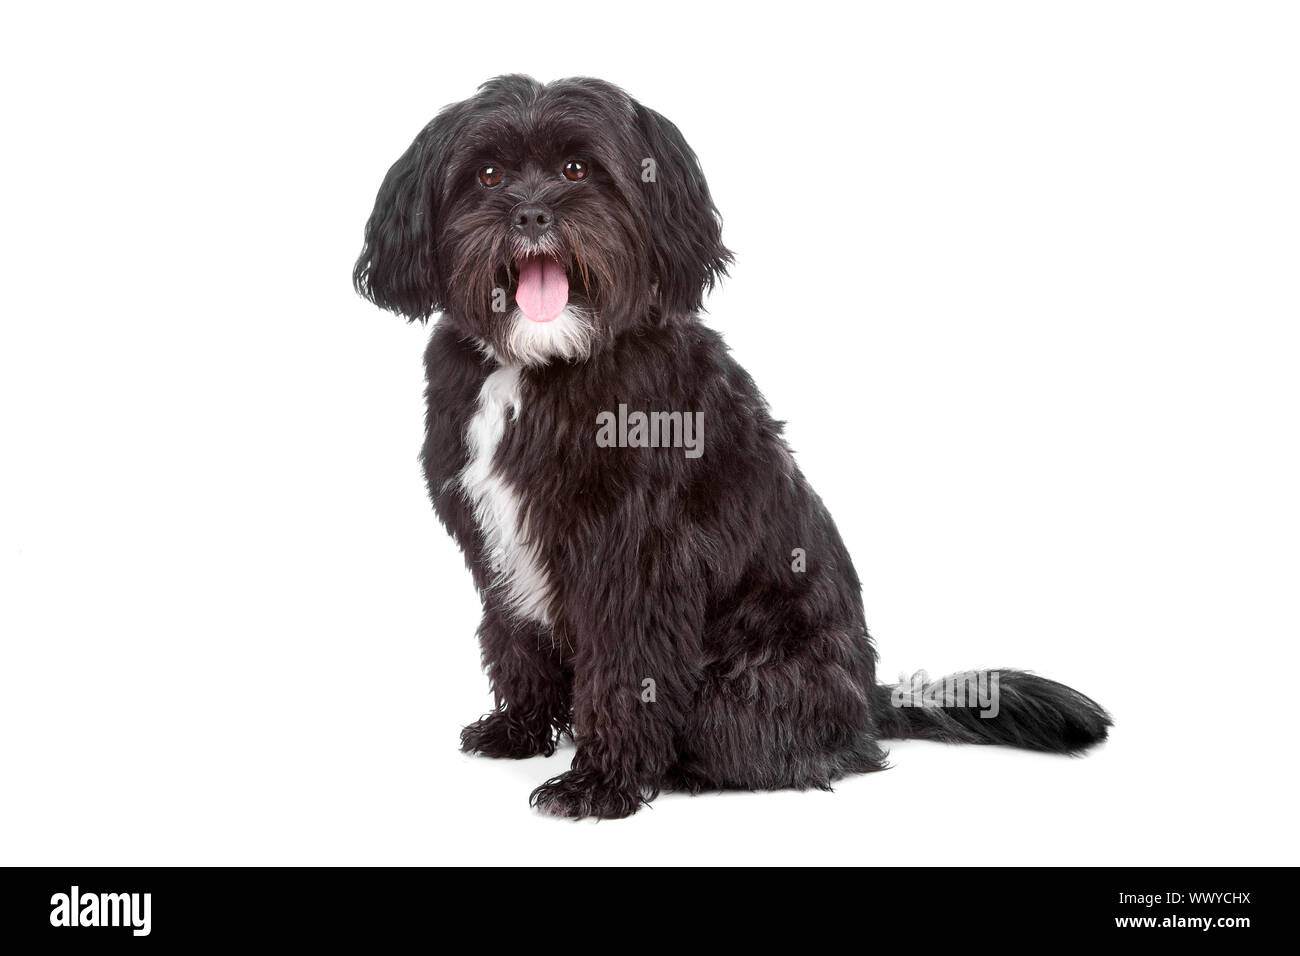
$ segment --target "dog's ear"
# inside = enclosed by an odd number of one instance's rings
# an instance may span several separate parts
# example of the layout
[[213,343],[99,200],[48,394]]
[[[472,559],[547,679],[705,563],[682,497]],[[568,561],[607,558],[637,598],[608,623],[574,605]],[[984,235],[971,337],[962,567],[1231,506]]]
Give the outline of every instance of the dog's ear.
[[636,119],[647,149],[640,173],[641,186],[648,208],[654,275],[662,314],[670,318],[689,316],[701,309],[705,292],[711,290],[718,278],[726,274],[733,257],[721,240],[721,218],[712,200],[699,160],[676,126],[660,114],[639,104],[635,104]]
[[412,319],[425,319],[442,308],[442,291],[436,247],[438,210],[442,175],[456,127],[452,109],[445,110],[429,123],[386,174],[365,229],[364,247],[353,271],[353,285],[359,293],[381,307]]

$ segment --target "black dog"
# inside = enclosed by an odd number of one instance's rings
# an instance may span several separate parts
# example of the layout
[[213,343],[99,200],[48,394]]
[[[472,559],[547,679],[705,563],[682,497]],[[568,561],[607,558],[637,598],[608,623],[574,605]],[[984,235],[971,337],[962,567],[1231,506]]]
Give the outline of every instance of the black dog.
[[[442,312],[427,349],[427,433],[422,459],[434,508],[465,553],[484,606],[479,638],[498,708],[462,731],[462,749],[499,758],[552,754],[560,734],[573,734],[577,748],[572,768],[537,788],[531,801],[543,811],[564,816],[626,817],[662,789],[827,787],[840,776],[884,767],[880,738],[914,737],[1075,753],[1105,738],[1111,719],[1096,703],[1064,685],[1017,671],[983,672],[906,691],[877,683],[856,572],[829,514],[799,471],[761,394],[715,333],[697,320],[703,297],[732,260],[698,160],[675,126],[606,82],[576,78],[544,85],[519,75],[487,82],[474,97],[442,110],[389,171],[378,194],[353,279],[358,290],[378,305],[416,320]],[[978,683],[980,703],[961,692]]]

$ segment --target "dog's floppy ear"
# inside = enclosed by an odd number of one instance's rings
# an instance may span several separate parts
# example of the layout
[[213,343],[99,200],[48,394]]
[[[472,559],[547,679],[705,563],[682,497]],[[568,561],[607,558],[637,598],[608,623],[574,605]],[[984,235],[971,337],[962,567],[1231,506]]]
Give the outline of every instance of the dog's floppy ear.
[[647,152],[639,177],[648,208],[654,273],[662,315],[672,318],[692,315],[702,307],[704,295],[726,271],[734,256],[721,242],[721,218],[712,200],[699,160],[676,126],[660,114],[637,103],[635,109],[637,124],[645,140]]
[[429,123],[387,173],[376,198],[374,209],[365,227],[365,246],[354,268],[353,280],[356,291],[381,307],[412,319],[425,319],[440,308],[443,297],[436,250],[438,208],[442,174],[456,125],[450,108]]

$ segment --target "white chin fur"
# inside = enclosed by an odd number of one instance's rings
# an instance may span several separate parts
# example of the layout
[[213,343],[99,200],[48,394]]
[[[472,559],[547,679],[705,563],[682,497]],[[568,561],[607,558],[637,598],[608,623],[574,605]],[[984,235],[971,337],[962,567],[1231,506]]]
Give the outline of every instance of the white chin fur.
[[592,320],[585,312],[567,307],[559,316],[548,322],[534,322],[517,310],[507,319],[511,323],[506,345],[513,360],[527,366],[543,365],[555,358],[574,360],[584,359],[589,355],[593,330]]

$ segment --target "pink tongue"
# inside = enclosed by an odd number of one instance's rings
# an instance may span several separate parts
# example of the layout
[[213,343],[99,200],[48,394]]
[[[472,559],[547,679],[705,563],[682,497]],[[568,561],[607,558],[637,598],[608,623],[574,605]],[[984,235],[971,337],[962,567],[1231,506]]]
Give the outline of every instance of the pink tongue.
[[547,322],[553,320],[564,310],[568,300],[568,280],[565,270],[558,261],[548,256],[529,256],[519,262],[519,277],[515,300],[526,317],[534,322]]

